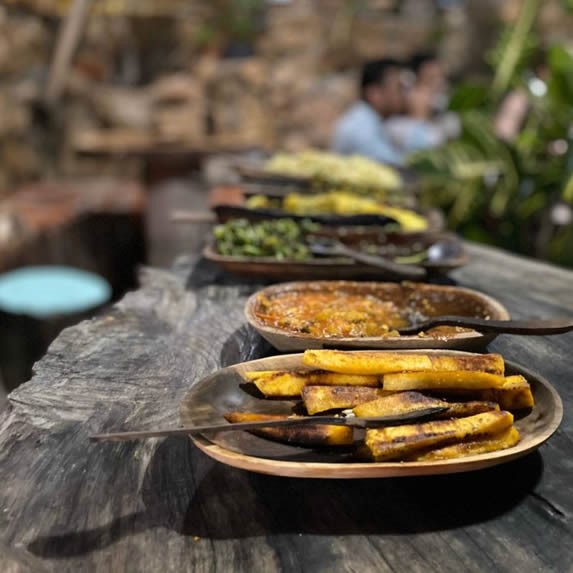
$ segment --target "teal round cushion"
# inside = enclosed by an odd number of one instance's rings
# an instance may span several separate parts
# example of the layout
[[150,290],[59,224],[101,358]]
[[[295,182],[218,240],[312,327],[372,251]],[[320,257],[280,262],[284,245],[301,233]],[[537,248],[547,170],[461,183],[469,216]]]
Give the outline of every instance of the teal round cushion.
[[107,281],[97,275],[70,267],[52,266],[33,266],[19,269],[0,275],[0,308],[6,312],[17,314],[24,314],[39,318],[45,318],[50,316],[77,313],[92,309],[108,301],[111,295],[111,288]]

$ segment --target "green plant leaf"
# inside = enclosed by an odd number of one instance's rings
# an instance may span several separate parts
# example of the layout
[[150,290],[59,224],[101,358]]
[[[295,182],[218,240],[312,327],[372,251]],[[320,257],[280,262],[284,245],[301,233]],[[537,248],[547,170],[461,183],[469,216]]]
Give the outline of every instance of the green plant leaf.
[[562,199],[567,202],[573,204],[573,174],[571,174],[568,179],[563,189],[562,194]]
[[521,8],[518,19],[515,25],[508,29],[507,38],[502,38],[502,48],[496,58],[495,74],[492,84],[492,94],[494,99],[498,99],[506,93],[509,88],[526,50],[531,44],[532,38],[531,36],[533,27],[540,5],[540,0],[525,0]]
[[557,45],[551,48],[548,55],[548,62],[550,70],[549,90],[549,94],[553,101],[560,105],[565,106],[570,110],[570,106],[573,99],[573,55],[566,49],[563,46]]
[[487,86],[476,84],[464,83],[455,87],[451,95],[449,106],[449,111],[462,112],[483,107],[488,103],[489,90]]

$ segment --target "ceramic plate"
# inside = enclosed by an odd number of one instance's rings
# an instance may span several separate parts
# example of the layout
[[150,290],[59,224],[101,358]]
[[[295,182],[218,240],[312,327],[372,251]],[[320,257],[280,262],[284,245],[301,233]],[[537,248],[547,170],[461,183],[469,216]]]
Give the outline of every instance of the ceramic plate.
[[[410,462],[354,462],[349,452],[339,450],[323,451],[278,443],[241,431],[210,434],[208,438],[201,436],[191,438],[204,453],[227,465],[264,474],[306,478],[370,478],[444,474],[471,471],[511,461],[536,449],[556,431],[564,414],[560,397],[550,383],[540,376],[514,363],[506,361],[506,374],[522,374],[530,382],[535,401],[535,407],[520,419],[517,415],[515,424],[521,436],[521,441],[513,447],[495,452],[442,461]],[[254,411],[270,413],[289,413],[296,402],[284,400],[266,400],[253,396],[244,385],[241,373],[253,370],[302,369],[302,354],[266,358],[238,364],[222,369],[198,382],[185,396],[181,404],[181,424],[186,425],[225,423],[224,414],[230,411]],[[455,354],[468,354],[459,352],[430,350],[424,353]]]
[[[347,258],[331,257],[317,257],[307,260],[280,260],[270,257],[228,256],[219,254],[213,246],[209,245],[203,250],[203,256],[221,267],[227,272],[251,278],[279,280],[326,279],[394,279],[386,270],[356,262]],[[409,242],[427,248],[439,241],[447,241],[449,246],[446,254],[435,260],[421,263],[420,266],[426,269],[429,275],[447,273],[466,264],[468,257],[462,242],[448,234],[436,233],[421,233],[410,235],[394,235],[390,240],[399,247],[407,245]],[[359,234],[351,237],[346,236],[340,240],[352,246],[358,242]]]

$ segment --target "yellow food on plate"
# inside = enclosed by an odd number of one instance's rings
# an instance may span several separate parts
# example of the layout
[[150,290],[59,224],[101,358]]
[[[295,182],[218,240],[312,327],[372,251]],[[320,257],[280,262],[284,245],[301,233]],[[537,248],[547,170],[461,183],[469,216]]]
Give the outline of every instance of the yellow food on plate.
[[401,185],[401,178],[398,172],[393,168],[359,155],[345,156],[329,152],[311,149],[296,153],[278,153],[272,156],[266,163],[264,168],[266,172],[299,177],[308,177],[319,181],[345,185],[367,187],[392,190],[398,189]]
[[361,386],[374,387],[381,386],[382,377],[369,375],[352,375],[321,371],[280,371],[248,372],[244,374],[245,379],[252,381],[261,392],[267,397],[285,397],[300,396],[302,389],[307,385],[340,386]]
[[[259,436],[279,441],[298,445],[311,446],[340,446],[351,445],[353,442],[353,432],[352,428],[344,426],[328,425],[316,424],[318,425],[304,425],[288,427],[273,427],[248,430],[252,433]],[[231,423],[253,422],[260,421],[288,419],[290,417],[286,415],[273,415],[244,412],[232,412],[225,415],[225,419]]]
[[455,418],[466,417],[489,411],[500,410],[499,404],[494,401],[476,400],[465,402],[460,402],[448,403],[448,411],[439,417],[450,417]]
[[396,392],[359,405],[353,408],[353,413],[359,417],[377,417],[411,413],[433,407],[444,407],[448,409],[437,417],[443,418],[465,417],[488,411],[499,410],[498,404],[494,402],[476,401],[452,403],[439,399],[426,396],[418,392]]
[[491,411],[464,418],[433,421],[417,424],[389,427],[378,429],[367,429],[365,443],[374,461],[389,461],[407,458],[425,449],[448,445],[459,442],[475,440],[492,436],[510,427],[513,423],[513,415],[505,411]]
[[359,417],[377,417],[398,415],[412,413],[434,407],[447,407],[448,403],[442,400],[425,396],[417,392],[399,392],[380,397],[372,401],[361,404],[353,408],[353,413]]
[[518,430],[512,426],[489,437],[478,440],[468,442],[464,442],[431,450],[416,456],[412,456],[408,461],[431,461],[448,460],[456,458],[482,454],[509,448],[517,444],[520,440],[520,436]]
[[365,402],[369,402],[375,400],[384,394],[383,390],[379,388],[348,386],[305,386],[302,390],[302,397],[307,411],[310,415],[335,409],[349,409]]
[[384,375],[383,382],[384,389],[394,391],[417,390],[440,390],[457,389],[476,390],[495,388],[502,388],[506,381],[506,377],[479,371],[422,371],[420,372],[405,372],[388,374]]
[[[244,371],[242,377],[256,385],[266,398],[291,398],[301,397],[312,424],[282,428],[264,428],[252,432],[262,437],[308,447],[354,445],[353,453],[358,457],[363,451],[375,462],[429,462],[483,454],[512,447],[520,441],[519,431],[513,426],[514,417],[511,412],[533,407],[534,397],[528,381],[521,375],[504,376],[505,365],[502,357],[497,354],[367,351],[307,350],[302,357],[303,367],[297,370]],[[329,411],[343,411],[335,416],[354,416],[358,418],[407,417],[401,425],[362,429],[356,432],[352,427],[313,423],[312,416]],[[250,412],[233,412],[224,417],[231,422],[287,418],[285,414],[273,415]],[[420,412],[436,408],[431,419],[418,423],[411,422]],[[293,411],[299,412],[300,402]]]
[[529,384],[523,376],[519,375],[507,376],[502,386],[498,388],[494,388],[478,390],[456,389],[451,389],[444,393],[448,396],[463,398],[471,398],[479,400],[493,401],[498,403],[502,409],[512,411],[530,408],[534,406],[534,398]]
[[313,195],[293,193],[286,196],[283,202],[283,209],[288,213],[303,216],[330,214],[345,216],[360,215],[378,215],[395,219],[402,231],[411,232],[419,232],[428,229],[428,222],[426,218],[412,210],[386,205],[373,198],[361,196],[355,193],[340,191],[330,191],[332,192],[313,194]]
[[339,373],[352,374],[375,375],[416,371],[479,371],[499,375],[504,374],[504,360],[499,354],[471,355],[449,355],[414,353],[384,352],[377,351],[349,352],[334,350],[305,350],[303,357],[303,362],[306,366]]

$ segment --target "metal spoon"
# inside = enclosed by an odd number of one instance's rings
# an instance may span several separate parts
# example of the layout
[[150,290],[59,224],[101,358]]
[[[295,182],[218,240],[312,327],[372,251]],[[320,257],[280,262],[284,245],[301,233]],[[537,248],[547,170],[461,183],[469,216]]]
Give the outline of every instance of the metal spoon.
[[439,263],[460,257],[463,253],[463,248],[459,242],[452,240],[442,240],[434,243],[427,248],[416,252],[410,255],[395,256],[394,261],[400,264],[407,264],[414,265]]
[[427,250],[426,260],[429,262],[437,262],[458,257],[464,252],[460,242],[452,240],[442,240],[431,245]]
[[311,242],[309,246],[311,252],[316,255],[339,256],[344,256],[366,265],[386,270],[391,275],[402,278],[415,279],[421,279],[426,277],[426,270],[417,266],[397,263],[389,259],[365,253],[347,246],[340,242],[320,239]]
[[540,319],[518,320],[491,320],[474,317],[444,315],[444,316],[433,317],[415,324],[398,330],[401,335],[413,335],[437,326],[454,326],[470,328],[483,333],[487,332],[513,334],[530,335],[548,335],[564,333],[573,330],[573,319]]
[[165,437],[177,435],[200,434],[208,432],[214,432],[248,430],[263,428],[302,425],[335,425],[348,426],[359,429],[400,425],[428,420],[445,411],[447,407],[438,406],[404,414],[380,417],[363,418],[351,416],[347,417],[341,416],[321,416],[297,417],[274,420],[238,423],[229,423],[170,429],[166,429],[146,431],[136,431],[90,435],[90,441],[121,441],[159,437]]

